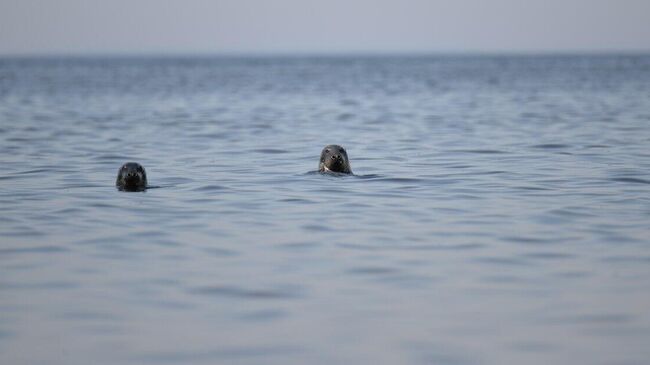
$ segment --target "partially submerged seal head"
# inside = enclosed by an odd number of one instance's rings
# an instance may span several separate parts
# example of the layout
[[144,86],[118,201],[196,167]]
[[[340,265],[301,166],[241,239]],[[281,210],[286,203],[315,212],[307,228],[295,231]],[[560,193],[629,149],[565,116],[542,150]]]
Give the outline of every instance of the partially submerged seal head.
[[347,154],[344,148],[338,145],[329,145],[323,148],[320,158],[319,167],[319,172],[333,172],[340,173],[351,174],[352,172],[348,158]]
[[126,163],[119,169],[116,182],[116,186],[119,190],[128,191],[142,191],[146,188],[147,184],[147,180],[146,173],[144,169],[140,164],[133,162]]

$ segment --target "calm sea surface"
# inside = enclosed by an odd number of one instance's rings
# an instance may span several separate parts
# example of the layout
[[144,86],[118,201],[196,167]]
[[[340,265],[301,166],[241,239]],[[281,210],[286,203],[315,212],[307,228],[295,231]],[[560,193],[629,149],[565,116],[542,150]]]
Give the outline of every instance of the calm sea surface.
[[[288,58],[177,58],[0,59],[0,364],[19,364],[648,364],[650,353],[650,56],[612,56]],[[333,143],[346,146],[355,176],[339,177],[316,174],[321,147]],[[117,169],[128,160],[144,164],[153,188],[141,193],[119,192],[114,186]]]

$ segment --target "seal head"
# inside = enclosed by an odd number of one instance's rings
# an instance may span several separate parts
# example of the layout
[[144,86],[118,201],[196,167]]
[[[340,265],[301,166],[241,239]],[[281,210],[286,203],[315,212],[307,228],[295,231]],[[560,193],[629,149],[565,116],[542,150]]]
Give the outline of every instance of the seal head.
[[140,164],[133,162],[126,163],[119,169],[116,181],[116,186],[119,190],[128,191],[142,191],[146,189],[147,183],[147,179],[145,170]]
[[340,173],[351,174],[352,172],[347,154],[344,148],[338,145],[329,145],[323,148],[320,158],[319,167],[319,172],[333,172]]

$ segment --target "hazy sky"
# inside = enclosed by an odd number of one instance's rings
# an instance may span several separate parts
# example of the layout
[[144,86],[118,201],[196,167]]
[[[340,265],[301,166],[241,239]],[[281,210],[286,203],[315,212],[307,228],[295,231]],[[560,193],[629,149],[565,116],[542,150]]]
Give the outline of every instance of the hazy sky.
[[331,0],[321,1],[299,0],[0,0],[0,54],[104,53],[296,53],[404,52],[597,51],[615,50],[634,51],[650,51],[650,0]]

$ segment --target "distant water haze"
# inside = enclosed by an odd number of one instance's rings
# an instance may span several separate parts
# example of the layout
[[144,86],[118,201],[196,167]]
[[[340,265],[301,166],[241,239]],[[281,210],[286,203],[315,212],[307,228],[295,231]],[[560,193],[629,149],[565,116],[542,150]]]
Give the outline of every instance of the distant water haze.
[[129,54],[206,53],[210,54],[331,53],[528,52],[582,52],[623,51],[644,52],[650,50],[650,1],[644,0],[553,0],[539,1],[497,0],[493,1],[465,0],[459,1],[395,0],[319,1],[283,0],[270,1],[256,0],[125,1],[67,0],[50,1],[38,0],[11,1],[1,0],[0,5],[0,55],[29,54],[97,54],[110,53]]

